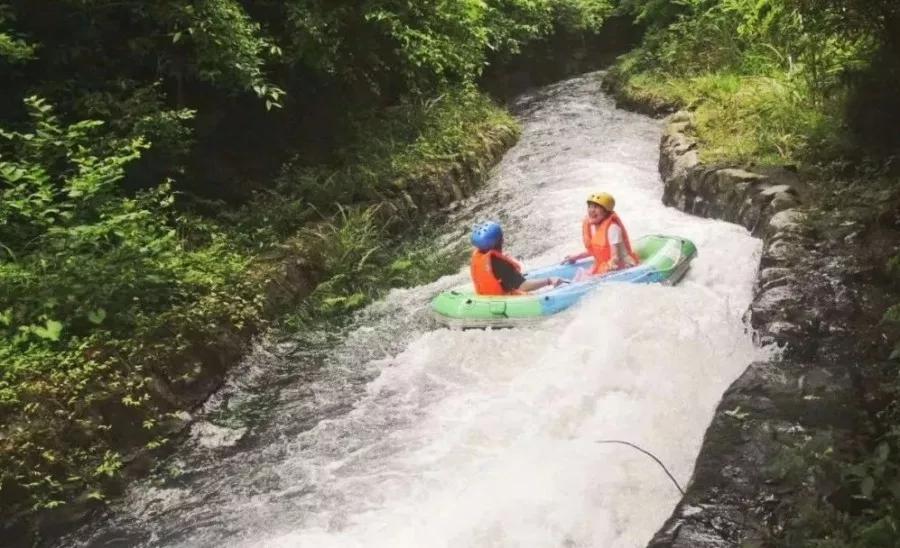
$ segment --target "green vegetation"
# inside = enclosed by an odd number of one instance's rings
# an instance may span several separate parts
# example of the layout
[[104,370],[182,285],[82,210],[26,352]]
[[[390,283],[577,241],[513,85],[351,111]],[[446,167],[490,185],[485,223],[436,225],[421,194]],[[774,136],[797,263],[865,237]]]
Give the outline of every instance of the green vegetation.
[[434,249],[434,230],[427,226],[417,225],[417,236],[412,238],[391,233],[379,219],[381,205],[364,208],[342,210],[335,221],[304,229],[300,238],[312,253],[327,263],[326,271],[330,273],[298,307],[281,317],[278,327],[296,332],[327,321],[330,326],[338,327],[348,318],[347,313],[369,303],[393,287],[411,287],[432,281],[440,276],[456,272],[468,248],[463,239],[448,248]]
[[228,243],[225,235],[173,209],[174,196],[169,183],[129,196],[120,193],[125,170],[148,146],[144,139],[106,140],[96,138],[104,125],[92,120],[64,126],[44,99],[28,98],[33,127],[24,132],[0,131],[7,144],[0,162],[0,225],[3,229],[4,260],[0,264],[0,412],[4,426],[0,443],[0,467],[4,505],[52,508],[65,503],[72,493],[89,492],[91,498],[101,499],[103,482],[117,473],[123,461],[116,449],[127,439],[158,446],[162,442],[158,423],[173,409],[154,399],[152,383],[190,377],[192,363],[173,368],[166,360],[187,350],[193,340],[211,337],[226,324],[240,330],[259,313],[259,300],[245,276],[249,259]]
[[639,74],[630,79],[631,93],[645,101],[674,104],[692,109],[695,114],[692,130],[702,144],[701,159],[710,164],[776,165],[795,164],[817,157],[824,158],[829,157],[829,146],[832,150],[840,144],[839,130],[841,119],[833,109],[820,109],[802,100],[803,94],[788,80],[771,76],[748,76],[730,72],[719,72],[683,78],[672,78],[659,74]]
[[[891,231],[884,219],[895,219],[900,188],[896,163],[900,147],[900,96],[900,5],[892,0],[742,0],[626,0],[620,5],[648,27],[643,46],[621,58],[610,74],[620,93],[643,104],[687,108],[695,113],[691,129],[699,141],[702,161],[719,165],[794,166],[812,182],[812,197],[823,210],[825,231],[834,227],[834,219],[853,220],[874,230]],[[774,531],[755,531],[764,537],[747,545],[826,548],[896,546],[900,531],[900,408],[896,403],[900,388],[897,349],[890,363],[872,372],[848,363],[859,383],[861,430],[848,437],[825,431],[786,448],[779,462],[766,472],[791,502],[790,516],[780,507]],[[899,280],[896,257],[888,262],[887,275]],[[885,322],[897,322],[900,305],[887,310]]]
[[692,0],[675,4],[635,0],[626,6],[650,27],[643,46],[622,59],[613,72],[626,93],[644,101],[656,101],[690,108],[696,112],[695,132],[703,147],[704,160],[715,163],[756,163],[765,165],[812,164],[857,153],[864,144],[878,140],[889,153],[898,144],[887,128],[898,115],[896,106],[882,100],[868,108],[881,108],[887,119],[876,125],[860,124],[860,114],[851,110],[868,90],[862,84],[877,72],[880,84],[888,90],[896,80],[897,62],[887,63],[896,47],[891,37],[898,33],[897,8],[890,2],[795,2],[791,0]]
[[113,493],[123,469],[148,450],[164,446],[181,425],[178,413],[199,403],[252,335],[289,308],[302,311],[292,321],[310,322],[343,317],[392,286],[417,282],[447,270],[447,259],[401,237],[423,210],[439,207],[478,183],[495,157],[517,137],[516,123],[474,86],[484,68],[558,32],[596,32],[613,7],[607,0],[462,0],[425,3],[411,0],[335,1],[166,0],[162,1],[0,1],[0,69],[5,74],[0,103],[0,518],[4,523],[78,501],[103,501]]

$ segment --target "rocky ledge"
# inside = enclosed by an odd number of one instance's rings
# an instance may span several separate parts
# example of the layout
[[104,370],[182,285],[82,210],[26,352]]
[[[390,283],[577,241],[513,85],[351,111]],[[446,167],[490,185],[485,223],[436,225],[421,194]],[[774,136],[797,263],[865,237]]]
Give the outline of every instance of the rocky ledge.
[[724,394],[708,429],[685,496],[648,546],[652,548],[695,548],[767,545],[767,541],[780,537],[785,525],[796,515],[801,499],[812,497],[784,480],[791,452],[815,437],[824,436],[836,447],[859,431],[865,418],[865,400],[860,394],[861,370],[877,365],[886,356],[880,319],[885,299],[876,280],[882,275],[885,244],[896,245],[896,234],[887,235],[848,216],[822,212],[804,196],[798,177],[788,169],[763,172],[705,166],[698,158],[696,142],[689,136],[690,115],[679,112],[671,117],[661,141],[660,171],[665,185],[664,202],[687,212],[741,224],[765,242],[749,320],[760,343],[773,348],[772,358],[751,364]]

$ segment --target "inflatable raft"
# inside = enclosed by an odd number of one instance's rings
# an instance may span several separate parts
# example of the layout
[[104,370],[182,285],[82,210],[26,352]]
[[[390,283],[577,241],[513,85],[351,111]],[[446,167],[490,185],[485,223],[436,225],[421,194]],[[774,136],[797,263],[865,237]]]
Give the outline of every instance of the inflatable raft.
[[[566,283],[554,288],[523,295],[497,296],[476,296],[471,284],[442,292],[431,303],[434,316],[439,322],[452,327],[468,328],[509,327],[554,314],[573,305],[585,295],[609,283],[661,284],[672,285],[680,281],[690,267],[690,262],[698,254],[695,245],[688,239],[662,235],[650,235],[633,242],[633,248],[642,260],[640,265],[595,277],[579,282]],[[590,270],[593,266],[593,257],[570,265],[555,265],[526,272],[524,277],[531,279],[559,277],[565,280],[572,280],[580,268]]]

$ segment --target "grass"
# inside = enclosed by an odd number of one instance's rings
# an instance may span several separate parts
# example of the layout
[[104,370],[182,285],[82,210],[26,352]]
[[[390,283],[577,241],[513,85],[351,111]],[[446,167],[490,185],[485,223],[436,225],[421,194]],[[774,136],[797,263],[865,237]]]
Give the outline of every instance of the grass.
[[654,72],[641,72],[628,77],[624,92],[637,101],[671,104],[694,111],[693,132],[700,144],[701,160],[709,164],[722,165],[730,164],[771,166],[780,165],[798,165],[826,155],[828,150],[833,150],[840,144],[840,119],[833,113],[842,111],[838,106],[817,104],[803,88],[803,84],[782,76],[744,75],[732,72],[719,72],[683,77]]
[[325,321],[339,326],[349,318],[349,313],[374,301],[394,287],[411,287],[431,282],[441,276],[456,272],[467,247],[464,242],[439,250],[434,250],[434,242],[439,228],[423,223],[416,227],[415,235],[392,234],[378,220],[378,207],[342,209],[341,214],[329,222],[305,229],[300,237],[312,255],[319,256],[329,263],[329,275],[297,308],[280,319],[279,328],[294,331],[309,329]]

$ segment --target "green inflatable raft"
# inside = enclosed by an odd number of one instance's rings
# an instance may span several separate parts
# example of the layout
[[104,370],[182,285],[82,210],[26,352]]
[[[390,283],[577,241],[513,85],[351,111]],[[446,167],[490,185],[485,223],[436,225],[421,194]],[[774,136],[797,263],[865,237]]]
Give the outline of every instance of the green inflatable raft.
[[[633,248],[642,261],[639,265],[582,281],[563,284],[555,288],[526,295],[494,296],[480,296],[475,294],[470,284],[442,292],[431,303],[434,316],[439,322],[448,326],[466,328],[509,327],[540,319],[569,308],[589,293],[611,283],[660,284],[673,285],[683,278],[697,252],[695,245],[688,239],[663,235],[650,235],[641,238],[634,242]],[[590,258],[571,265],[554,265],[526,272],[525,277],[531,279],[556,277],[572,281],[579,269],[592,269],[594,260]]]

